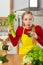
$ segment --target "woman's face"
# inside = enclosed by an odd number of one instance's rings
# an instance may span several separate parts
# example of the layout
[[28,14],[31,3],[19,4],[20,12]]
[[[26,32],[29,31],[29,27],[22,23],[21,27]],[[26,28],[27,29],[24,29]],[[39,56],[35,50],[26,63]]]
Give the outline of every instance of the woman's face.
[[33,20],[33,15],[29,14],[25,14],[23,18],[23,22],[26,28],[30,28],[32,26]]

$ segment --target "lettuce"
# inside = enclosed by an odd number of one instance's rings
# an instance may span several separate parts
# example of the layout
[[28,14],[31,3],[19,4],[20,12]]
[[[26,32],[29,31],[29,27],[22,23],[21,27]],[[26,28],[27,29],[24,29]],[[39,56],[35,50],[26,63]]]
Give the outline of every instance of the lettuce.
[[12,28],[12,30],[10,32],[14,38],[16,35],[16,34],[14,30],[14,20],[16,20],[16,14],[9,14],[8,17],[8,26],[11,26]]
[[4,62],[8,62],[8,59],[6,57],[2,56],[0,56],[0,61]]
[[[26,54],[25,56],[26,57],[22,59],[25,59],[25,62],[23,61],[25,63],[28,63],[26,62],[30,63],[31,61],[32,65],[43,65],[43,49],[41,48],[39,48],[41,47],[37,45],[33,48],[35,49],[33,49]],[[32,60],[29,59],[32,58]],[[30,60],[30,61],[29,62],[29,60]]]

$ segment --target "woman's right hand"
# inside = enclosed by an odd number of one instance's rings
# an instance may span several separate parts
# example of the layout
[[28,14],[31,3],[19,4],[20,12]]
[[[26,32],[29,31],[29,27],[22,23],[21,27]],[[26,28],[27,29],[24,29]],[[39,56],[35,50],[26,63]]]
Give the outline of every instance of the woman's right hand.
[[12,28],[11,26],[8,26],[7,31],[8,29],[8,32],[9,34]]

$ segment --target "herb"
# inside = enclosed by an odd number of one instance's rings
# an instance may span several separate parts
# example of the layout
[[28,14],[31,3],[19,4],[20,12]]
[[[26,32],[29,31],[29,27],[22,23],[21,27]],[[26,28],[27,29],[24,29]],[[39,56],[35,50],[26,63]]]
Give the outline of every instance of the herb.
[[0,56],[0,61],[4,62],[8,62],[8,59],[4,56]]
[[8,24],[9,26],[13,26],[14,25],[13,21],[14,22],[15,19],[16,21],[16,15],[14,14],[9,14],[8,17]]
[[2,49],[4,50],[8,50],[8,45],[3,44]]
[[[32,65],[43,65],[43,49],[41,48],[37,45],[34,47],[35,48],[30,51],[24,56],[26,58],[23,58],[23,62],[24,64],[28,62],[28,63],[32,63]],[[24,60],[25,60],[25,61],[24,62]]]
[[29,37],[32,37],[30,35],[30,31],[28,34]]
[[14,29],[14,19],[16,22],[17,18],[16,20],[16,14],[9,14],[8,17],[8,25],[12,27],[12,30],[10,32],[14,38],[16,35]]

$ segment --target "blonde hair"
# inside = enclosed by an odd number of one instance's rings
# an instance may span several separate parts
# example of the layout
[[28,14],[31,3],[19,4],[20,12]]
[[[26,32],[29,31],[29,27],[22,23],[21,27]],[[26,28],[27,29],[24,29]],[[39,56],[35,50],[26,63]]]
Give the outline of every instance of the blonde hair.
[[33,15],[31,11],[25,11],[22,15],[22,21],[24,17],[24,15],[29,14]]

